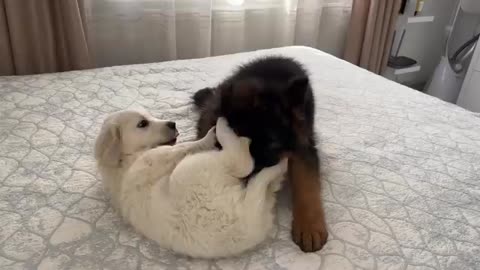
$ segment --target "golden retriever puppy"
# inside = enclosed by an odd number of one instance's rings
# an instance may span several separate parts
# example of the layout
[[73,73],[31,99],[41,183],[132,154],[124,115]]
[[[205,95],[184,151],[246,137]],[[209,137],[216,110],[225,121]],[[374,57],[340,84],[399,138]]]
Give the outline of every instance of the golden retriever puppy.
[[[197,141],[172,145],[177,135],[174,125],[169,122],[156,119],[149,115],[133,111],[123,111],[108,117],[97,140],[95,153],[101,175],[114,204],[119,210],[124,218],[137,230],[163,247],[188,256],[206,258],[215,258],[236,255],[252,248],[263,242],[272,230],[274,219],[275,192],[280,188],[287,166],[286,158],[271,167],[267,167],[251,178],[246,186],[242,179],[253,171],[254,161],[249,151],[250,139],[243,137],[238,137],[224,118],[219,118],[216,127],[211,129],[204,138]],[[215,145],[218,140],[223,150],[216,150]]]

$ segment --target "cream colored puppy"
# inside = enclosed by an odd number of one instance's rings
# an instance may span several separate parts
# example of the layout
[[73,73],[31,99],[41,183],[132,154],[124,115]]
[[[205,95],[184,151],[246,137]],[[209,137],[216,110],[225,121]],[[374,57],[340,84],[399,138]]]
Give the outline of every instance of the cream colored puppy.
[[[283,160],[280,164],[264,169],[251,179],[246,187],[241,179],[249,175],[253,171],[254,162],[249,152],[250,139],[238,137],[230,128],[224,118],[219,119],[215,130],[210,130],[206,137],[198,141],[169,146],[164,145],[172,142],[177,133],[168,128],[167,122],[158,120],[149,115],[131,111],[125,111],[114,114],[107,119],[97,140],[95,153],[104,183],[114,202],[124,218],[140,232],[149,238],[155,240],[160,246],[192,257],[215,258],[236,255],[260,244],[269,234],[273,226],[274,216],[275,192],[279,189],[287,168],[287,161]],[[222,151],[215,150],[216,137],[222,146]],[[149,123],[145,127],[144,119]]]
[[97,161],[98,168],[103,180],[104,187],[109,194],[113,205],[118,208],[118,201],[120,193],[121,179],[126,171],[137,158],[146,151],[158,146],[174,144],[178,135],[175,123],[173,122],[159,120],[153,117],[147,112],[141,111],[127,110],[117,112],[110,115],[105,119],[101,130],[96,140],[95,149],[95,157]]

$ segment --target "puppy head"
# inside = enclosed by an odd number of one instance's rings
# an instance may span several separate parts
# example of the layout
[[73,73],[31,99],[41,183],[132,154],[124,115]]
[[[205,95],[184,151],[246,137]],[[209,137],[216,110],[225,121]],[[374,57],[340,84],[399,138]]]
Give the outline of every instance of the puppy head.
[[238,135],[251,138],[250,151],[255,160],[255,166],[256,170],[277,164],[285,153],[293,150],[296,142],[295,127],[303,116],[304,106],[310,86],[308,77],[291,78],[288,82],[250,78],[236,81],[222,90],[220,98],[220,108],[219,115],[225,116],[231,127]]
[[178,133],[174,122],[160,120],[148,114],[150,113],[131,110],[127,110],[114,113],[106,118],[104,122],[99,135],[97,138],[95,146],[95,156],[98,162],[110,166],[119,166],[122,154],[131,154],[158,146],[163,145],[171,145],[175,144]]

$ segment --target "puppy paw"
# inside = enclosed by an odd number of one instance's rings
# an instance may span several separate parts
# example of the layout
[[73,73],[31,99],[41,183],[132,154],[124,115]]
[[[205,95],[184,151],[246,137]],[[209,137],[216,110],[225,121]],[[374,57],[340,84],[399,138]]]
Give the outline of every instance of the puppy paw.
[[296,216],[295,215],[292,224],[292,240],[299,246],[302,251],[307,252],[314,252],[320,250],[325,244],[327,242],[328,234],[325,222],[321,216],[323,216],[322,213],[317,213],[317,215],[314,213],[305,213],[306,209],[305,209],[304,213]]
[[205,145],[205,148],[208,149],[214,149],[217,142],[216,127],[212,127],[207,133],[203,139],[202,140]]
[[288,170],[288,158],[283,158],[279,163],[278,165],[281,172],[281,174],[285,174]]
[[261,174],[266,180],[264,181],[275,181],[284,179],[282,176],[285,174],[288,168],[288,162],[285,158],[275,165],[268,167],[262,169],[259,173],[259,175]]
[[217,120],[216,126],[218,126],[220,130],[225,130],[229,129],[229,125],[227,119],[224,117],[219,117]]
[[246,137],[240,137],[239,139],[239,143],[241,147],[247,151],[249,151],[249,147],[251,142],[251,139]]
[[219,142],[222,146],[224,149],[226,145],[227,147],[233,143],[233,142],[237,140],[238,137],[228,124],[227,120],[223,117],[219,117],[217,121],[216,127],[216,132],[217,138]]

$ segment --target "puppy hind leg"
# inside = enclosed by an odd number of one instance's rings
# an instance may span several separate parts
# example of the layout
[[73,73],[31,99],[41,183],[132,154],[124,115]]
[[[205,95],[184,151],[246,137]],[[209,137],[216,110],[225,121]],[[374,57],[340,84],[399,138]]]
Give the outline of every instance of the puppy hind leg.
[[287,179],[286,178],[284,175],[273,180],[270,184],[268,188],[268,193],[274,193],[279,191],[282,187],[283,182]]
[[275,201],[275,197],[272,191],[272,184],[279,179],[283,178],[287,168],[287,162],[285,160],[274,166],[263,169],[255,176],[250,180],[247,186],[243,204],[246,217],[246,223],[249,227],[258,229],[258,226],[263,226],[270,223],[271,211]]

